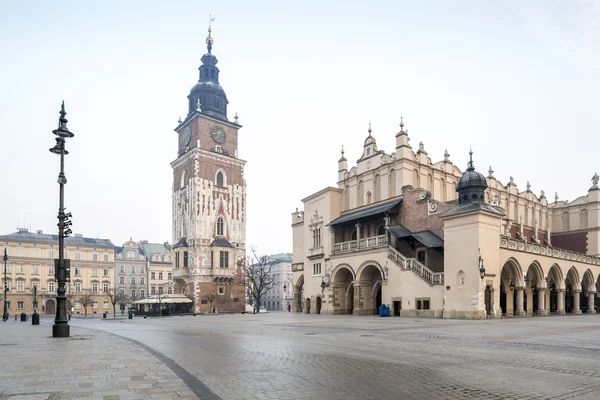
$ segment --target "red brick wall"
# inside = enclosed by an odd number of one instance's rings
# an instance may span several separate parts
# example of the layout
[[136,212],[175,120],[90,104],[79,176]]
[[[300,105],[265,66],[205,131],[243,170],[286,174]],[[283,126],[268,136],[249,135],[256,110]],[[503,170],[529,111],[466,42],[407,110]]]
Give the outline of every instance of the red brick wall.
[[[231,284],[201,283],[197,283],[197,308],[202,312],[210,312],[211,303],[202,304],[202,300],[206,300],[208,294],[215,293],[217,297],[213,300],[212,307],[216,308],[217,312],[240,312],[245,311],[245,285]],[[224,294],[218,294],[218,287],[224,287]],[[236,297],[238,301],[233,301]]]
[[551,234],[551,238],[552,246],[563,249],[577,252],[582,253],[587,253],[587,232],[576,232],[572,233],[563,233]]
[[438,217],[446,211],[454,207],[456,204],[435,203],[437,207],[436,213],[432,215],[428,215],[428,201],[419,199],[423,190],[412,190],[405,187],[403,190],[404,201],[400,209],[399,223],[411,231],[416,232],[426,230],[430,230],[443,239],[443,221]]

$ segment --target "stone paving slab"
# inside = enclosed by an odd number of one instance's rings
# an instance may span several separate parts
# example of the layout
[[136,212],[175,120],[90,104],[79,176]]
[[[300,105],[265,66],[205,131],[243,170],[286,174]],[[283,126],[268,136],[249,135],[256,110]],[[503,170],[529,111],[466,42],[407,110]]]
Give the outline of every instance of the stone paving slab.
[[0,384],[0,400],[75,400],[94,399],[103,400],[168,399],[197,398],[186,383],[161,360],[143,347],[129,340],[100,331],[95,331],[71,326],[71,338],[51,338],[51,321],[47,320],[35,327],[30,322],[10,321],[0,322],[0,349],[1,353]]
[[186,318],[137,319],[120,324],[77,321],[82,326],[109,331],[122,336],[135,338],[170,358],[191,374],[202,379],[203,383],[223,399],[528,399],[599,399],[600,392],[600,316],[595,315],[474,321],[432,319],[310,315],[287,313],[271,313],[267,315],[226,315],[209,318]]

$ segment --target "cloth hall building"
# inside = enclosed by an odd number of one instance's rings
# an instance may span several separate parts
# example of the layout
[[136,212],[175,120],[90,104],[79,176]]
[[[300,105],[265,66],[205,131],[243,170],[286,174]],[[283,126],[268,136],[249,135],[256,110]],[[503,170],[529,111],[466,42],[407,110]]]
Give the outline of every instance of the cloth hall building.
[[465,172],[452,163],[446,151],[442,161],[432,161],[421,142],[416,152],[409,143],[408,132],[402,123],[396,136],[396,149],[390,154],[378,149],[370,127],[360,159],[350,169],[343,151],[338,163],[338,187],[328,187],[303,199],[303,209],[292,213],[293,247],[294,311],[307,313],[373,315],[381,304],[389,305],[393,316],[418,316],[479,319],[506,316],[594,313],[600,304],[596,294],[600,289],[600,192],[597,173],[592,179],[592,186],[573,202],[547,199],[543,191],[539,195],[532,192],[529,183],[523,192],[518,189],[512,178],[506,185],[496,179],[490,166],[487,177],[476,171],[472,155]]

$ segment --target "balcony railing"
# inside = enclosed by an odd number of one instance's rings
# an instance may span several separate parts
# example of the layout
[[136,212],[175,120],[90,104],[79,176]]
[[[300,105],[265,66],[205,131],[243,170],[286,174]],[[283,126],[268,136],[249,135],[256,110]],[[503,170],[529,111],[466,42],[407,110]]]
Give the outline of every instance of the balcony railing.
[[358,250],[380,247],[387,245],[387,240],[386,235],[382,235],[378,236],[370,237],[366,238],[362,238],[358,240],[354,240],[345,242],[337,243],[334,244],[334,253],[340,253]]

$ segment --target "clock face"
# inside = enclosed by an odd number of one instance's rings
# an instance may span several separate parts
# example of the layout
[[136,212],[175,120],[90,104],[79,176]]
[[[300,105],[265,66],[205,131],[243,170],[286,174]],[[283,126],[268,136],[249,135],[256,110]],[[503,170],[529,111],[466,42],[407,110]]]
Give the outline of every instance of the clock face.
[[210,134],[214,141],[220,144],[224,143],[226,139],[226,134],[225,130],[222,126],[218,125],[213,125],[210,130]]
[[188,126],[184,129],[183,134],[183,139],[184,145],[188,145],[190,141],[191,137],[191,128]]

